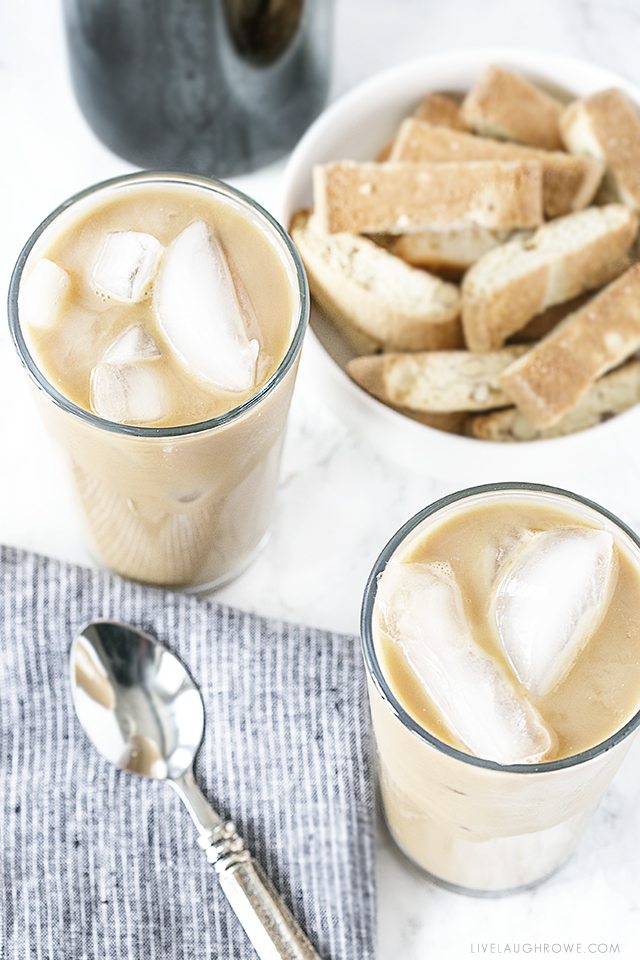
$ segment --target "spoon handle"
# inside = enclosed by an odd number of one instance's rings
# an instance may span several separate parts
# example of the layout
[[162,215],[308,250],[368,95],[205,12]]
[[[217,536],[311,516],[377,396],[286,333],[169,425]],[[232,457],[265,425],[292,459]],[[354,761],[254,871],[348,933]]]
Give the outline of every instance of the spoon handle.
[[198,842],[217,872],[221,886],[231,906],[249,938],[260,960],[320,960],[319,956],[294,918],[260,867],[247,851],[233,824],[228,822],[200,837]]

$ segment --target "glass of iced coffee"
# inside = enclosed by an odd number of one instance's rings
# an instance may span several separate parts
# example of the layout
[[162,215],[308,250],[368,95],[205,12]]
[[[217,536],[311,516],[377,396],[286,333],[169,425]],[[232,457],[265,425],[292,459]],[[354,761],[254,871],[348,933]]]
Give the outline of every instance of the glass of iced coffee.
[[20,357],[37,389],[38,404],[49,430],[66,452],[92,549],[96,559],[124,576],[155,584],[200,589],[217,587],[242,571],[264,544],[271,518],[286,420],[308,314],[308,294],[304,271],[289,237],[270,215],[249,198],[219,181],[181,174],[140,172],[91,187],[60,206],[36,229],[20,255],[10,284],[9,309],[11,331]]
[[393,839],[408,858],[435,880],[456,891],[493,895],[534,885],[564,864],[627,751],[640,722],[640,540],[610,512],[572,493],[538,485],[506,483],[468,489],[425,508],[397,532],[378,558],[366,587],[362,615],[362,634],[384,814]]

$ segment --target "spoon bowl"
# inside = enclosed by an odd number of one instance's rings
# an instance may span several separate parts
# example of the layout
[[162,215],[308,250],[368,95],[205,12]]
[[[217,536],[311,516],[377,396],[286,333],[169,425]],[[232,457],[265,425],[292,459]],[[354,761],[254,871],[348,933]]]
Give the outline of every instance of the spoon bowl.
[[74,705],[81,723],[92,742],[101,754],[121,769],[153,779],[177,779],[191,768],[204,734],[204,707],[200,692],[184,666],[172,653],[149,635],[116,621],[98,620],[86,626],[75,638],[71,652],[71,680]]

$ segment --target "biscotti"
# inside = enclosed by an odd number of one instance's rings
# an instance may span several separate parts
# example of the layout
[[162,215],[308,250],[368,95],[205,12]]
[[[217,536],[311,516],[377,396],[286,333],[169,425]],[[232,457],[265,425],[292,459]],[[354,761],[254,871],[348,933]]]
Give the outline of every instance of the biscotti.
[[455,348],[461,345],[460,300],[457,287],[425,272],[411,267],[367,238],[345,233],[326,234],[320,227],[315,216],[311,216],[309,211],[299,211],[291,223],[291,233],[305,265],[312,294],[334,323],[343,329],[355,330],[371,339],[371,348],[361,352],[371,352],[375,347],[390,350],[418,350]]
[[552,305],[572,298],[584,291],[599,287],[621,273],[630,264],[626,254],[637,233],[637,218],[634,212],[619,203],[599,208],[593,207],[543,225],[530,239],[517,238],[481,258],[466,274],[463,284],[463,326],[466,343],[472,351],[496,350],[512,334],[523,327],[532,317]]
[[[451,97],[438,93],[428,93],[419,104],[415,110],[413,116],[435,125],[463,131],[467,129],[461,117],[460,105]],[[393,141],[385,144],[378,152],[375,158],[376,162],[382,163],[389,160],[393,149]]]
[[455,163],[435,164],[360,163],[346,161],[317,166],[314,170],[314,192],[315,210],[323,229],[329,232],[378,233],[403,233],[407,231],[442,227],[447,228],[475,224],[491,229],[510,229],[534,227],[542,223],[542,171],[539,162],[507,162],[485,161],[462,164]]
[[526,351],[526,347],[513,346],[494,353],[475,356],[465,351],[390,354],[357,358],[347,363],[347,371],[356,382],[371,394],[391,405],[429,413],[483,410],[510,404],[499,383],[499,374]]
[[467,434],[480,439],[501,442],[518,442],[566,436],[595,426],[629,409],[640,401],[640,361],[633,360],[604,376],[589,388],[575,406],[553,426],[546,429],[536,429],[517,408],[512,407],[469,417],[466,426]]
[[511,231],[494,231],[478,226],[473,225],[463,228],[422,231],[404,234],[394,237],[385,237],[377,238],[390,252],[406,261],[407,263],[453,276],[460,276],[474,263],[487,253],[503,244],[512,235]]
[[422,100],[414,112],[414,117],[434,125],[462,131],[467,128],[462,118],[460,105],[450,97],[439,93],[429,93]]
[[640,208],[640,118],[635,106],[624,93],[616,89],[608,89],[572,103],[564,112],[561,119],[562,136],[568,149],[574,154],[588,154],[605,162],[605,189],[608,196],[635,208]]
[[464,99],[461,111],[462,117],[467,126],[480,135],[515,141],[549,150],[562,148],[559,123],[563,107],[560,102],[515,72],[494,65],[489,67]]
[[503,389],[535,428],[543,429],[552,426],[574,407],[590,387],[602,374],[620,364],[640,347],[640,264],[636,264],[592,299],[586,305],[563,321],[560,326],[507,368],[499,378]]
[[409,117],[402,123],[393,145],[390,157],[391,162],[454,162],[489,160],[506,161],[539,161],[542,166],[543,207],[546,217],[553,218],[584,208],[592,201],[602,177],[604,168],[602,161],[589,156],[575,156],[559,151],[552,152],[511,143],[506,143],[432,125]]

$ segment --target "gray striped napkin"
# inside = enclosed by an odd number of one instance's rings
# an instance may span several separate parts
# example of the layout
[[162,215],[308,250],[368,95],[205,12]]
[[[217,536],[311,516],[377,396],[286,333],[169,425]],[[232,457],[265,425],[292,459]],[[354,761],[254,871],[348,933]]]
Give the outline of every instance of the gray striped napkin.
[[102,571],[87,570],[11,548],[0,548],[0,857],[0,958],[145,959],[242,960],[255,957],[218,889],[213,871],[196,845],[193,824],[170,788],[117,772],[92,749],[74,716],[67,681],[69,645],[77,629],[95,616],[122,618],[147,629],[178,652],[201,685],[207,713],[207,731],[197,768],[199,782],[223,815],[231,817],[326,960],[368,960],[374,956],[375,916],[372,789],[368,753],[368,725],[364,676],[354,638],[255,617],[220,605],[130,583]]

